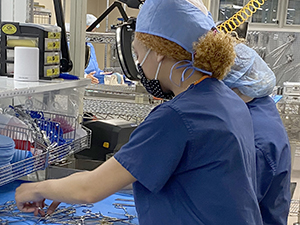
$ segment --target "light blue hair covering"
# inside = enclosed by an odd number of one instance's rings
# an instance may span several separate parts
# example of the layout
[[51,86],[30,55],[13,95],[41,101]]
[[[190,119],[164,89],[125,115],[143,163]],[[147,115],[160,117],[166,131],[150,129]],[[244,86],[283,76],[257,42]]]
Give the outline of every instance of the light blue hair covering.
[[[93,24],[97,19],[97,17],[95,17],[95,16],[91,14],[87,14],[86,17],[86,25],[89,26]],[[101,25],[97,24],[96,28],[99,28],[100,26]]]
[[[159,36],[176,43],[192,54],[193,52],[193,43],[198,41],[199,38],[215,27],[215,24],[210,13],[206,14],[193,4],[186,0],[146,0],[140,11],[140,12],[137,18],[136,31],[139,32]],[[198,4],[203,4],[202,1],[195,1],[200,3]]]
[[238,44],[235,48],[236,56],[235,60],[235,64],[231,68],[231,70],[222,81],[230,88],[237,88],[243,94],[250,97],[255,98],[263,97],[271,94],[276,83],[276,77],[272,71],[264,61],[257,53],[256,51],[247,46],[243,44]]
[[[137,17],[136,32],[145,33],[161,37],[171,41],[179,45],[192,54],[194,60],[194,55],[193,44],[198,41],[200,37],[204,35],[213,28],[215,24],[210,13],[207,10],[201,0],[146,0]],[[179,61],[176,65],[182,62],[187,63],[184,65],[176,67],[176,69],[184,67],[186,68],[182,76],[181,81],[184,81],[184,75],[188,69],[192,69],[194,71],[187,77],[189,77],[197,70],[209,75],[212,75],[212,73],[193,66],[193,61],[185,60],[183,61]],[[172,72],[169,79],[173,82],[171,78]]]

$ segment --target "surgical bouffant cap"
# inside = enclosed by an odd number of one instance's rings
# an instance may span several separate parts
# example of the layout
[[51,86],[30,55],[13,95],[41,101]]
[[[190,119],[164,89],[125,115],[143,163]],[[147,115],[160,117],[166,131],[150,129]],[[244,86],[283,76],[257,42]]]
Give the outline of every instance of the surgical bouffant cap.
[[[94,23],[97,19],[94,15],[90,14],[87,14],[86,17],[86,25],[89,26]],[[101,25],[97,24],[96,28],[99,28],[100,26]]]
[[250,97],[255,98],[263,97],[271,94],[276,83],[276,78],[273,72],[263,60],[256,52],[256,51],[247,46],[243,44],[238,44],[235,48],[236,53],[235,64],[231,68],[231,70],[226,76],[223,80],[226,85],[231,88],[237,88],[243,94]]
[[198,39],[212,29],[215,25],[211,15],[206,9],[201,0],[146,0],[140,11],[140,12],[137,18],[136,31],[137,32],[145,33],[158,36],[174,42],[189,52],[193,54],[193,43],[198,41]]

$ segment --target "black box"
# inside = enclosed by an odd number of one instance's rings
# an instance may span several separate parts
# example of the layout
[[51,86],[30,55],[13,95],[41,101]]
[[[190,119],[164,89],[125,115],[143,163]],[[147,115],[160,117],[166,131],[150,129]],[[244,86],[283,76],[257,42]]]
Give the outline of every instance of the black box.
[[90,120],[83,122],[84,126],[92,130],[91,147],[90,149],[87,149],[75,154],[75,158],[80,159],[88,159],[106,161],[106,155],[108,154],[117,152],[122,146],[128,142],[130,136],[133,131],[137,126],[137,124],[128,121],[112,119],[113,120]]

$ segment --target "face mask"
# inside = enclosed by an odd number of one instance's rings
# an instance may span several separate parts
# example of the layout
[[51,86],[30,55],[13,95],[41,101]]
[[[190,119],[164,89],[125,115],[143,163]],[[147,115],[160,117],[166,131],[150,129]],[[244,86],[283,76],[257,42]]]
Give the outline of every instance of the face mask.
[[147,91],[149,93],[155,97],[157,98],[168,99],[172,99],[174,96],[173,92],[171,91],[167,93],[162,90],[159,80],[157,80],[158,73],[160,69],[161,63],[161,61],[159,64],[156,72],[155,79],[150,80],[146,78],[145,74],[142,68],[142,66],[144,63],[151,50],[149,49],[144,58],[140,64],[137,64],[138,70],[138,72],[141,78],[141,82]]

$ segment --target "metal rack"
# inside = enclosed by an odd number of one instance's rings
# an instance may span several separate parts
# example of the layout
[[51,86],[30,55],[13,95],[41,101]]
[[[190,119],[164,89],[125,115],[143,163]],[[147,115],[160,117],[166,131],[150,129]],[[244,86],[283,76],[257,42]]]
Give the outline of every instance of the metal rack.
[[[51,164],[62,160],[66,157],[82,150],[90,147],[91,141],[91,132],[88,128],[82,127],[87,133],[87,135],[76,140],[75,140],[70,144],[65,144],[54,148],[50,148],[44,149],[42,153],[6,166],[0,167],[0,186],[4,185],[24,176],[39,170],[43,170]],[[18,136],[30,133],[30,130],[22,129],[15,130],[12,132],[11,128],[5,129],[10,133],[20,135]]]

